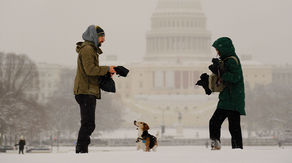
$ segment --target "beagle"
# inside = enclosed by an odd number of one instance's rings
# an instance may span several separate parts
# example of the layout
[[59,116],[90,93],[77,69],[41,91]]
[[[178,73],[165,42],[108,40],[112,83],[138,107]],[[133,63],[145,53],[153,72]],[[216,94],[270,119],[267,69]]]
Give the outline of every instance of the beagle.
[[156,136],[154,136],[148,133],[148,131],[150,128],[147,123],[143,122],[139,122],[135,120],[134,123],[135,126],[139,128],[137,128],[138,132],[138,137],[136,142],[137,146],[137,150],[139,150],[141,149],[146,152],[150,152],[151,148],[155,153],[158,147],[157,140],[159,137],[159,129],[157,132]]

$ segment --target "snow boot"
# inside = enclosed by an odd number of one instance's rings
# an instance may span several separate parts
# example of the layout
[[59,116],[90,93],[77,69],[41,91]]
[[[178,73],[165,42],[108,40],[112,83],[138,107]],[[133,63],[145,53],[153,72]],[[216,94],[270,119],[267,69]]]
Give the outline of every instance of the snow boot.
[[77,143],[75,151],[77,153],[88,153],[88,145],[82,145]]
[[211,150],[220,150],[221,149],[221,145],[219,141],[217,140],[211,140]]

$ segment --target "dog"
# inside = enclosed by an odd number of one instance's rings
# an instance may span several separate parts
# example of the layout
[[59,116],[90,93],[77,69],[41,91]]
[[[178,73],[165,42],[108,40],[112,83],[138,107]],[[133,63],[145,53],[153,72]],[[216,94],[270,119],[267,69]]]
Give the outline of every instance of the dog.
[[139,128],[137,128],[138,132],[138,137],[136,141],[137,146],[137,150],[139,150],[141,149],[145,152],[150,152],[150,150],[151,150],[155,152],[157,151],[158,144],[157,141],[159,137],[159,129],[157,132],[156,136],[154,136],[148,133],[148,131],[150,128],[148,124],[144,122],[139,122],[135,120],[134,123],[135,126]]

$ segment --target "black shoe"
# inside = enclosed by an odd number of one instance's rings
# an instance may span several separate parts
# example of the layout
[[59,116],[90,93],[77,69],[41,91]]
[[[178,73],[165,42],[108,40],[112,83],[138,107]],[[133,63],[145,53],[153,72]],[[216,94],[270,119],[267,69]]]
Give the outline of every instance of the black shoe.
[[77,143],[75,152],[78,153],[88,153],[88,145],[84,145],[78,144]]

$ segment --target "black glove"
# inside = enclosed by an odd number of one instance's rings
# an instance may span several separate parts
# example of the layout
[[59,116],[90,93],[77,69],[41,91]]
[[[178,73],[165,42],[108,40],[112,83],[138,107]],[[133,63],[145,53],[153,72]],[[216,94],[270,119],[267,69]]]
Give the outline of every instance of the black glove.
[[221,70],[212,64],[210,65],[208,66],[210,67],[208,67],[210,71],[218,76],[218,69],[219,71]]
[[214,66],[214,67],[219,68],[220,68],[220,62],[218,58],[212,58],[212,62]]
[[208,67],[210,71],[211,69],[211,72],[215,74],[220,77],[222,77],[222,76],[224,72],[224,70],[223,70],[219,68],[218,68],[212,64],[213,65],[211,65]]
[[200,76],[201,80],[198,80],[196,84],[197,85],[202,86],[205,91],[206,94],[209,95],[213,92],[209,89],[209,80],[208,82],[209,75],[208,75],[205,73],[204,73]]
[[212,61],[213,64],[212,64],[208,67],[210,71],[220,77],[223,75],[224,71],[220,69],[220,62],[218,58],[213,58]]
[[122,66],[116,66],[118,67],[114,67],[114,71],[115,70],[117,75],[124,77],[126,77],[129,72],[130,71],[126,68]]
[[209,75],[207,73],[202,73],[204,74],[201,74],[200,78],[202,79],[200,80],[207,81],[208,83],[209,79]]

